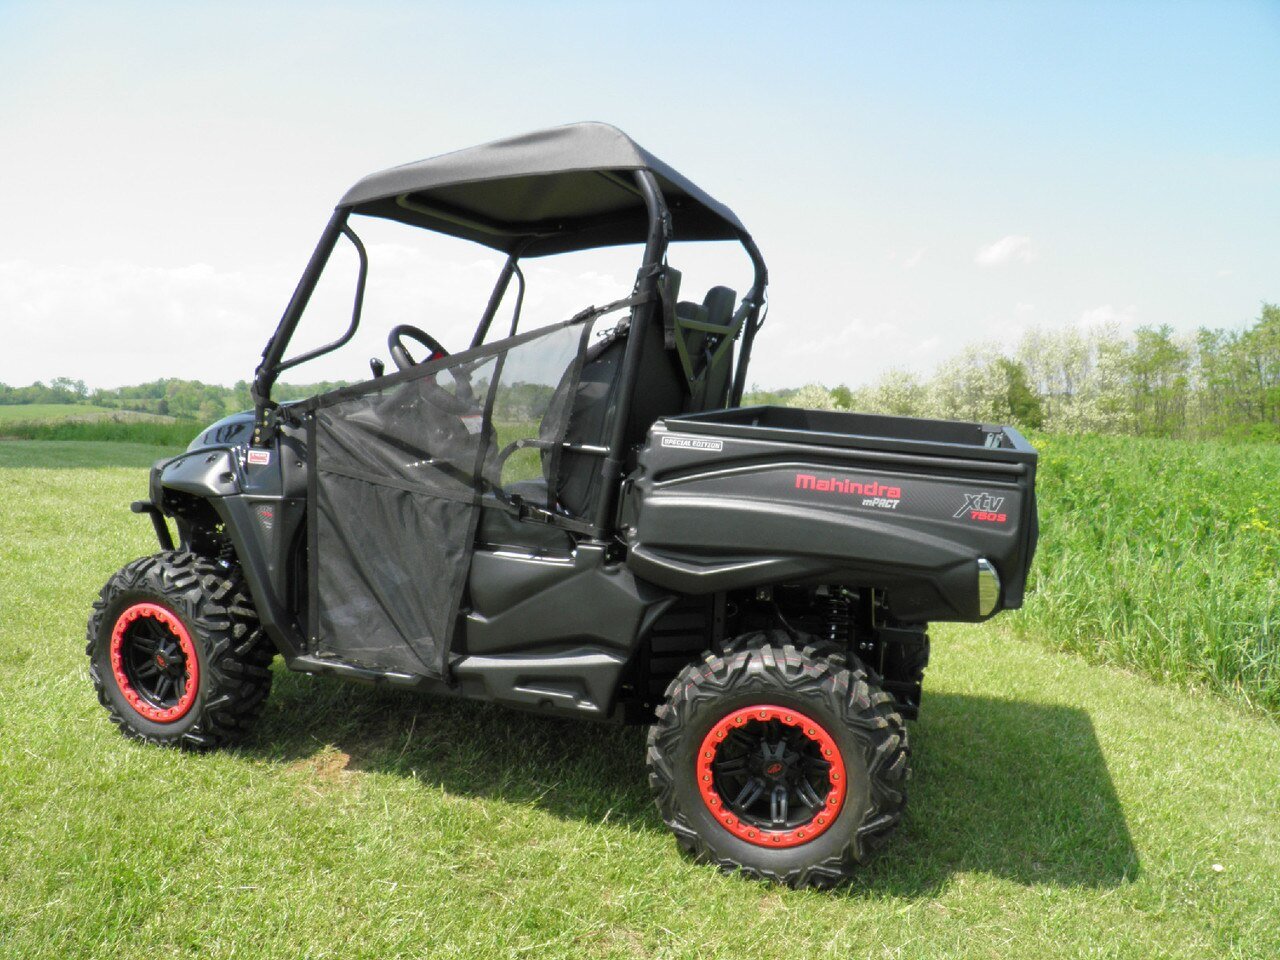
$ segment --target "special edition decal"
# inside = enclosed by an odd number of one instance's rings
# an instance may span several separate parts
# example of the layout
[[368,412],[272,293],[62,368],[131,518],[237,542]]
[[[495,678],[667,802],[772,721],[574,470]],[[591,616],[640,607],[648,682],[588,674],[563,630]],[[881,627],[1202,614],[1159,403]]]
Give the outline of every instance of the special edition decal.
[[993,523],[1006,523],[1008,518],[1006,513],[999,511],[1006,498],[997,497],[985,492],[974,494],[964,494],[965,502],[954,514],[953,519],[966,518],[975,521]]
[[662,435],[661,442],[661,447],[717,452],[723,450],[723,441],[718,439],[707,439],[696,437],[673,435]]
[[883,484],[874,479],[867,481],[850,480],[833,477],[819,477],[813,474],[798,473],[794,476],[796,489],[862,498],[860,504],[861,506],[887,510],[896,510],[902,499],[901,487]]

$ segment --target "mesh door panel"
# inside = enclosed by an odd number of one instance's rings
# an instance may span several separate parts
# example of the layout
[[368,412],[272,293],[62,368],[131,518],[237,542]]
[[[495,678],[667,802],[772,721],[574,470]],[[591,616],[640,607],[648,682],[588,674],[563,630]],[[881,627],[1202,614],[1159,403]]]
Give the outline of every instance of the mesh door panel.
[[[469,568],[481,505],[506,510],[504,488],[521,479],[552,480],[589,324],[580,321],[535,332],[317,398],[308,402],[311,458],[309,505],[311,581],[311,639],[314,651],[377,669],[439,677],[446,676],[449,651]],[[551,445],[517,453],[527,459],[498,463],[498,452],[513,440],[552,437]]]

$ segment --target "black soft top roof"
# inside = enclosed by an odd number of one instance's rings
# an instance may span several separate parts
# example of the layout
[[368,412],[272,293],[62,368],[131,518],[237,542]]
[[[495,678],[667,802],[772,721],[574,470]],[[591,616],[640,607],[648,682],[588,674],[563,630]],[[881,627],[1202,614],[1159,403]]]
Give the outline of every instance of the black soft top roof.
[[577,123],[504,139],[390,169],[367,176],[352,187],[338,204],[357,213],[382,217],[466,239],[509,253],[537,256],[645,240],[648,227],[647,207],[630,173],[646,169],[654,175],[671,212],[675,240],[741,239],[749,235],[733,212],[614,127],[603,123]]

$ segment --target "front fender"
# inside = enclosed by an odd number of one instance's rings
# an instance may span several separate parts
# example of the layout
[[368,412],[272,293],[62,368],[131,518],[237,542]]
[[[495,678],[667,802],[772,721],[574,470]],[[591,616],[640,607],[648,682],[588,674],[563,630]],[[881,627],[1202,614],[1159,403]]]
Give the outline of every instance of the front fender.
[[188,494],[203,499],[220,498],[241,493],[241,470],[232,449],[205,449],[186,453],[165,461],[158,462],[152,469],[151,489],[153,502],[162,507],[165,490]]
[[185,544],[196,529],[215,528],[219,539],[225,537],[232,547],[264,628],[287,657],[298,653],[304,642],[293,610],[294,581],[300,573],[294,567],[294,547],[305,516],[305,499],[282,495],[280,461],[287,449],[279,444],[264,455],[261,462],[249,463],[249,448],[245,443],[230,446],[197,448],[153,465],[150,481],[151,503],[164,513],[174,516]]

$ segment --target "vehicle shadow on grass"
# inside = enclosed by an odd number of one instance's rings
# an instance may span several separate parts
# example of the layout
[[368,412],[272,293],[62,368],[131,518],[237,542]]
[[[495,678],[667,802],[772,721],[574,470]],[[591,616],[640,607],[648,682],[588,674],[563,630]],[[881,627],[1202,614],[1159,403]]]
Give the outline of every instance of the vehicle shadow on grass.
[[[1087,713],[1081,709],[943,692],[926,693],[921,719],[910,726],[914,770],[908,816],[885,850],[844,889],[844,895],[926,896],[935,893],[957,872],[982,872],[1029,885],[1109,887],[1134,879],[1139,868],[1126,821]],[[424,697],[408,692],[364,687],[280,672],[268,708],[244,752],[304,770],[322,782],[350,770],[409,776],[457,795],[494,798],[518,805],[533,805],[556,816],[665,831],[649,797],[644,766],[644,729],[618,727],[526,714],[486,704]]]

